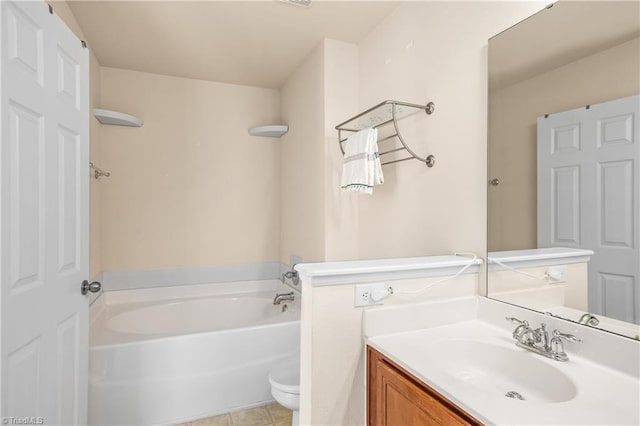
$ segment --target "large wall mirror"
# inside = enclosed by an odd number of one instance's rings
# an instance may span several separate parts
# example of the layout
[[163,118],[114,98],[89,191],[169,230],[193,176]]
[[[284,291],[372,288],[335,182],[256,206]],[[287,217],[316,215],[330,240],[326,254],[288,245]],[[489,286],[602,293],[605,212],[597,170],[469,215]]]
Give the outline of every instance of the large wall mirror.
[[640,42],[640,2],[592,1],[581,2],[562,0],[490,39],[489,44],[488,194],[488,297],[515,304],[636,339],[640,336]]

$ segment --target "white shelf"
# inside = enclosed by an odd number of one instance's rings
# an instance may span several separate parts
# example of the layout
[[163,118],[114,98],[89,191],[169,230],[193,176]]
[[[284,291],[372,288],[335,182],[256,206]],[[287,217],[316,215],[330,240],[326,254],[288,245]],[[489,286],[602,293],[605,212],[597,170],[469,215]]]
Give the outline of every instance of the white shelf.
[[112,125],[126,126],[133,127],[140,127],[144,124],[143,120],[134,116],[124,113],[108,110],[102,109],[98,109],[94,108],[93,113],[96,118],[101,124]]
[[427,277],[455,275],[463,267],[473,261],[473,266],[465,270],[464,274],[473,274],[479,272],[479,266],[483,263],[482,259],[472,260],[471,257],[451,255],[431,256],[407,258],[394,258],[370,260],[345,261],[317,263],[305,263],[296,265],[295,270],[299,272],[302,281],[309,283],[313,286],[323,286],[349,284],[365,282],[375,282],[387,280],[409,279]]
[[282,136],[287,133],[289,129],[288,125],[266,125],[264,126],[259,126],[251,128],[248,131],[250,136],[269,137],[278,138]]
[[509,267],[516,268],[527,268],[589,262],[594,252],[590,250],[572,248],[556,247],[533,249],[506,251],[488,252],[488,258],[489,270],[500,270],[507,269],[500,264],[508,264]]

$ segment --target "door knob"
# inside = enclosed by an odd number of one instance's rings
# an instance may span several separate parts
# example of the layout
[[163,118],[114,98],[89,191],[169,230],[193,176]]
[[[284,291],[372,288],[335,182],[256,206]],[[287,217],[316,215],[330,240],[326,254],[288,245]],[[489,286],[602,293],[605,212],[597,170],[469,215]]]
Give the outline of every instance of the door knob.
[[497,186],[501,183],[500,182],[498,178],[494,178],[488,181],[488,183],[492,186]]
[[90,283],[86,280],[82,281],[81,290],[82,295],[87,295],[89,291],[90,292],[95,293],[100,291],[101,289],[101,283],[97,281],[94,281]]

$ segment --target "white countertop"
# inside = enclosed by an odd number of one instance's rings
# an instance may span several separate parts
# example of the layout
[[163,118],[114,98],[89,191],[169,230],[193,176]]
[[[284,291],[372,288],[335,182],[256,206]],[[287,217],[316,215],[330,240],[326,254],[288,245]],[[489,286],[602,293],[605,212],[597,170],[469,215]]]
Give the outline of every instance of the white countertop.
[[[391,359],[422,381],[436,390],[471,415],[487,424],[609,425],[640,424],[640,400],[639,383],[636,378],[570,354],[569,362],[558,362],[516,347],[509,333],[484,321],[475,319],[422,330],[371,337],[367,339],[367,343]],[[576,396],[568,401],[558,402],[523,401],[491,394],[473,384],[473,380],[468,377],[456,377],[438,366],[438,342],[447,339],[469,339],[527,353],[558,369],[573,382],[577,390]]]
[[[481,297],[438,300],[366,310],[363,314],[363,334],[365,343],[375,348],[480,421],[489,424],[603,425],[640,424],[640,342],[508,304]],[[561,363],[516,346],[511,334],[516,325],[504,320],[506,316],[528,321],[536,329],[542,321],[550,332],[555,329],[578,336],[583,343],[566,343],[565,348],[570,360]],[[568,383],[567,378],[575,387],[575,393],[562,402],[550,402],[548,397]],[[511,389],[524,381],[523,394],[525,401],[503,397],[505,390],[495,384],[504,384]],[[560,372],[551,379],[540,380],[544,372],[539,369]],[[482,351],[475,343],[491,345],[495,352]],[[463,346],[464,350],[451,350],[460,342],[471,342],[472,346]],[[487,382],[492,386],[491,391],[487,390]]]
[[395,279],[407,279],[434,276],[441,276],[454,275],[462,268],[472,262],[472,266],[466,269],[464,273],[477,273],[483,261],[477,257],[474,261],[471,256],[463,255],[444,255],[442,256],[432,256],[401,258],[313,263],[307,263],[296,265],[295,269],[298,271],[302,280],[315,286],[348,284]]

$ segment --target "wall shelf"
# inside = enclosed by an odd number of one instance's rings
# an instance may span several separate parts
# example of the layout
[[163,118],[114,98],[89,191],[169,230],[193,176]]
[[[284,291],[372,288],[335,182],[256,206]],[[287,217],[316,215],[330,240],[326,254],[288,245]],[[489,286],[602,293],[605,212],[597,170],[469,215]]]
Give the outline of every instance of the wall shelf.
[[133,127],[140,127],[144,124],[143,120],[134,116],[124,113],[103,109],[98,109],[94,108],[93,113],[97,120],[102,124],[111,125],[115,125]]
[[[418,156],[405,142],[403,138],[398,125],[398,121],[402,119],[423,111],[429,116],[435,111],[435,105],[432,101],[424,105],[415,104],[391,100],[386,100],[349,119],[335,127],[338,133],[339,146],[344,156],[345,151],[343,145],[351,134],[366,128],[376,128],[384,126],[388,124],[393,124],[393,133],[378,140],[378,143],[397,138],[402,146],[385,150],[379,153],[380,157],[397,152],[405,151],[410,155],[404,158],[390,160],[380,163],[386,165],[413,159],[423,162],[429,167],[433,167],[435,163],[435,158],[432,154],[425,157]],[[348,134],[343,136],[343,132]]]
[[251,128],[248,131],[250,136],[267,137],[278,138],[282,136],[287,133],[289,129],[289,125],[265,125]]

